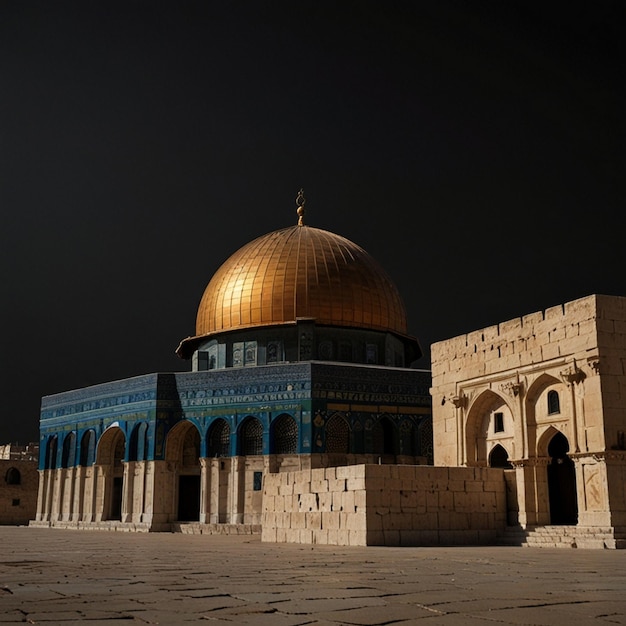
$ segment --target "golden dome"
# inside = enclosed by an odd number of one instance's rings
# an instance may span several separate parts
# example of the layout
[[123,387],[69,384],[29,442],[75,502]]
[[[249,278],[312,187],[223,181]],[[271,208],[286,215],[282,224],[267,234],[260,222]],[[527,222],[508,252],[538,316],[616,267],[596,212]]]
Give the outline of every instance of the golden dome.
[[382,268],[365,250],[345,238],[327,231],[304,225],[298,225],[269,233],[254,240],[241,248],[223,263],[206,287],[197,312],[196,337],[205,337],[225,331],[292,323],[298,318],[313,318],[317,324],[395,332],[404,335],[407,331],[406,311],[402,300],[394,284]]

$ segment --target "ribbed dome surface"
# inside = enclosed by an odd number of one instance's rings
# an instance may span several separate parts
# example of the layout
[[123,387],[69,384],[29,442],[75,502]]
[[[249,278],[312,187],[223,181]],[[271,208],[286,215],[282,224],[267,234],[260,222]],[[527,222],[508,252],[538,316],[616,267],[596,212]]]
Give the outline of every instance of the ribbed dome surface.
[[293,322],[298,318],[315,318],[317,324],[393,331],[406,335],[407,328],[405,307],[397,289],[381,266],[364,250],[354,243],[336,234],[308,226],[293,226],[269,233],[254,240],[241,248],[222,264],[206,288],[198,309],[196,325],[196,336],[204,336],[224,331]]

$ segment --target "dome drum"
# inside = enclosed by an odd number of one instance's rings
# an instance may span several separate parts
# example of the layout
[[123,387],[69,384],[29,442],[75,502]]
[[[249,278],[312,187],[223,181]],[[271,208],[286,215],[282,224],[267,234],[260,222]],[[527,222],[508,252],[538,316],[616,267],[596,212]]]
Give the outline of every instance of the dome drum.
[[417,339],[392,333],[356,328],[341,328],[317,325],[313,319],[299,319],[295,323],[226,332],[202,337],[191,337],[181,343],[178,350],[180,357],[192,359],[193,371],[278,363],[315,360],[401,367],[407,367],[422,355]]

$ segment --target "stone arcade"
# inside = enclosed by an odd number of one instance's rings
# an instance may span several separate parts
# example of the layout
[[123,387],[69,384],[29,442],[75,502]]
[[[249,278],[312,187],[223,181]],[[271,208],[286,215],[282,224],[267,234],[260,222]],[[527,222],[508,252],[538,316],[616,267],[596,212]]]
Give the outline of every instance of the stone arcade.
[[422,354],[418,340],[408,334],[404,303],[390,277],[366,251],[344,237],[304,224],[304,196],[298,194],[298,224],[261,236],[235,252],[211,278],[198,307],[195,335],[180,341],[178,355],[191,361],[191,372],[147,374],[42,398],[38,503],[34,526],[153,531],[261,533],[263,541],[372,545],[424,545],[531,541],[585,547],[624,547],[626,536],[625,480],[626,298],[594,296],[432,345],[432,372],[411,367]]

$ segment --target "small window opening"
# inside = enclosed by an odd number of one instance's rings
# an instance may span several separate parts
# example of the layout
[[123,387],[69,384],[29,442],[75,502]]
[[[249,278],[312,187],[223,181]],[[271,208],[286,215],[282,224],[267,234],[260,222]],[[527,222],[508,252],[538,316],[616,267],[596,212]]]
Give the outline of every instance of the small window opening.
[[495,433],[504,432],[504,417],[502,412],[497,412],[495,413],[494,414],[494,431]]
[[262,479],[263,473],[260,471],[255,471],[253,477],[253,490],[256,491],[260,491],[262,488]]
[[560,413],[560,404],[559,397],[558,393],[554,390],[550,390],[547,395],[548,407],[548,414],[556,414]]
[[19,506],[20,504],[20,500],[19,498],[15,498],[13,499],[12,500],[12,506]]

